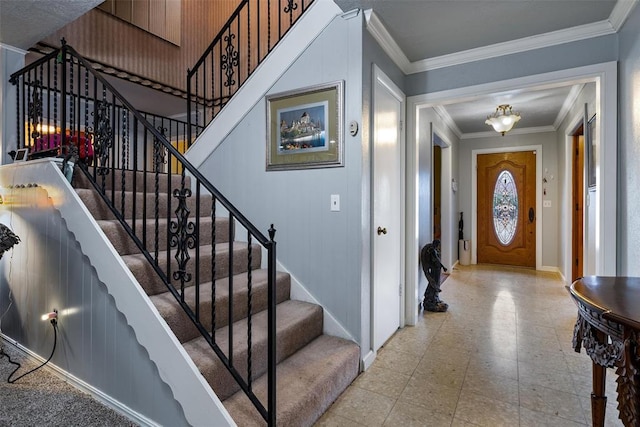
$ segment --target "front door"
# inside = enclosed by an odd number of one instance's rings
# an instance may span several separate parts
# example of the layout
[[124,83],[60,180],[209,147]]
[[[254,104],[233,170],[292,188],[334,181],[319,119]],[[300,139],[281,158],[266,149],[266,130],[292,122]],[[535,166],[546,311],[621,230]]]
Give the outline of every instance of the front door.
[[478,263],[501,264],[536,268],[536,151],[522,151],[520,152],[482,154],[477,156],[477,220],[478,230],[477,259]]
[[373,186],[373,228],[372,232],[373,254],[373,347],[374,351],[381,347],[400,326],[401,248],[402,237],[401,208],[401,184],[400,127],[403,103],[389,81],[384,81],[382,74],[377,73],[374,85]]

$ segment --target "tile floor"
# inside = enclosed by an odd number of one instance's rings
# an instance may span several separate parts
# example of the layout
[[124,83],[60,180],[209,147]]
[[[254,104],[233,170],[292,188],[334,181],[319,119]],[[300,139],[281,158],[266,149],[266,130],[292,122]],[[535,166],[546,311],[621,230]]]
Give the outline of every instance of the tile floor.
[[[418,325],[399,330],[379,351],[376,359],[369,369],[360,375],[318,422],[316,426],[551,426],[577,426],[590,425],[591,362],[587,354],[573,352],[571,341],[577,310],[557,274],[522,269],[476,266],[458,266],[442,286],[441,298],[450,305],[447,313],[420,313]],[[616,409],[615,374],[611,369],[607,373],[608,404],[606,426],[621,426]]]

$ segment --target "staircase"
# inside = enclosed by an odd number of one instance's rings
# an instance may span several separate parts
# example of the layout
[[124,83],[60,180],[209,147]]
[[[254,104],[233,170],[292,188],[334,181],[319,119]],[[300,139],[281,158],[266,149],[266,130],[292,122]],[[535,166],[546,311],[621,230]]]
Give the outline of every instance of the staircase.
[[[184,299],[192,308],[197,304],[202,322],[208,330],[214,330],[214,340],[227,358],[231,360],[244,378],[250,378],[251,389],[262,403],[267,401],[267,303],[267,270],[261,268],[262,261],[260,247],[236,240],[234,227],[227,218],[217,216],[214,221],[205,206],[211,206],[211,196],[202,195],[199,209],[190,205],[191,211],[200,211],[198,256],[201,266],[222,265],[211,278],[211,269],[200,267],[200,293],[190,281],[184,290]],[[355,378],[359,370],[359,347],[352,342],[323,334],[323,312],[320,306],[290,299],[290,276],[278,271],[276,277],[276,381],[277,396],[276,415],[278,426],[311,426]],[[239,426],[267,425],[263,418],[201,334],[133,241],[82,171],[76,170],[73,183],[78,194],[166,322]],[[171,264],[170,271],[178,271],[177,261],[167,250],[169,222],[173,219],[167,217],[166,202],[172,198],[170,192],[182,186],[181,175],[172,175],[170,182],[164,174],[159,180],[159,213],[166,213],[158,218],[157,258],[160,265]],[[141,206],[141,186],[146,186],[150,195],[155,189],[155,173],[138,172],[135,180],[128,171],[127,183],[137,182],[137,193],[128,183],[124,195],[117,189],[115,200],[124,200],[124,205],[131,206],[135,193]],[[136,224],[136,234],[155,238],[155,221],[146,221],[147,232],[141,231],[143,212],[150,219],[154,218],[156,209],[137,209],[137,222],[132,219],[126,222]],[[106,180],[106,191],[111,191],[110,180]],[[197,248],[190,248],[190,255],[195,256]],[[153,247],[156,243],[148,241],[146,246]],[[193,266],[186,272],[194,275]],[[249,293],[248,277],[252,281]],[[234,321],[228,325],[227,318]]]

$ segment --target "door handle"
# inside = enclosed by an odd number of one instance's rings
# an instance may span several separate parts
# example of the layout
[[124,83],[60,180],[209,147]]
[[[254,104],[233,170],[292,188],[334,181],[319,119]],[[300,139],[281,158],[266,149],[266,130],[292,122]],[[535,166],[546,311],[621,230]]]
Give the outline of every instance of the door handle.
[[535,218],[535,212],[533,208],[531,207],[530,207],[528,215],[529,215],[529,222],[532,224]]
[[387,233],[387,229],[385,228],[383,228],[379,226],[377,229],[377,234],[380,235],[384,234],[385,236]]

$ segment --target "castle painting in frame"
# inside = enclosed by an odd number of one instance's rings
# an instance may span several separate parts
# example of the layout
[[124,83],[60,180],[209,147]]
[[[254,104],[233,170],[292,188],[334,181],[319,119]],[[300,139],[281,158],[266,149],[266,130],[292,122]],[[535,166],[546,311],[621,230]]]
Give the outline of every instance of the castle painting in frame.
[[267,154],[266,170],[276,170],[319,168],[343,166],[342,104],[343,100],[343,81],[267,96]]

